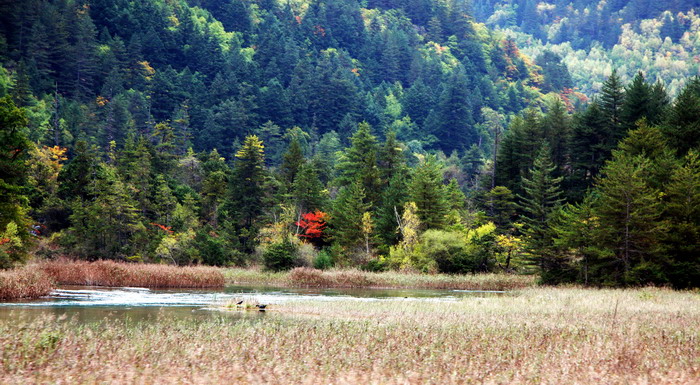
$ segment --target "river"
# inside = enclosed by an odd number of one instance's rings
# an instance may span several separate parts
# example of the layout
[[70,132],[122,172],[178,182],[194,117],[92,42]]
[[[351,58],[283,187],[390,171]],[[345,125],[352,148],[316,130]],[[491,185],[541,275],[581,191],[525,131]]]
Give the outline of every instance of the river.
[[148,321],[163,317],[199,319],[211,317],[220,317],[235,318],[264,316],[263,312],[240,312],[226,313],[211,310],[236,301],[253,302],[263,304],[276,304],[294,301],[331,301],[342,300],[365,301],[457,301],[464,297],[480,297],[499,296],[506,293],[494,291],[436,290],[414,289],[320,289],[286,288],[255,286],[232,286],[216,290],[173,289],[119,288],[73,286],[65,286],[55,290],[48,296],[33,300],[17,301],[0,303],[0,320],[11,320],[31,318],[46,314],[54,315],[61,319],[74,319],[82,323],[95,322],[108,318],[115,318],[135,321]]

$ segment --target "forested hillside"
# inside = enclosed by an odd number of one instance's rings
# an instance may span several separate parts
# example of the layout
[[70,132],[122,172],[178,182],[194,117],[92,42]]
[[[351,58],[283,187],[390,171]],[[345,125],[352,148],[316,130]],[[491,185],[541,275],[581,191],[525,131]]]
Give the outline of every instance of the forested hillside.
[[642,70],[651,81],[663,81],[671,95],[677,95],[683,87],[685,80],[700,73],[700,21],[698,13],[700,2],[693,0],[661,1],[637,0],[580,0],[576,1],[489,0],[472,2],[476,18],[490,27],[499,30],[516,41],[524,52],[540,63],[542,55],[553,53],[561,57],[572,73],[571,87],[575,86],[588,95],[599,92],[604,81],[615,67],[624,82],[630,82],[638,70]]
[[[444,151],[463,150],[485,138],[478,128],[483,106],[508,113],[517,112],[537,95],[521,84],[533,76],[515,47],[507,46],[482,26],[473,23],[462,2],[429,2],[419,13],[433,20],[432,27],[413,22],[405,12],[395,9],[361,8],[359,2],[334,0],[289,2],[263,1],[92,1],[88,2],[34,0],[27,2],[6,2],[2,7],[2,53],[5,93],[12,78],[12,92],[20,106],[30,108],[33,141],[69,147],[80,138],[106,149],[112,140],[121,147],[129,133],[149,135],[157,123],[169,121],[181,153],[191,146],[197,151],[217,149],[227,157],[246,134],[256,133],[270,145],[289,129],[297,125],[317,139],[334,130],[344,143],[360,121],[367,121],[381,137],[392,126],[403,141],[415,141],[415,147],[439,148]],[[274,164],[279,162],[278,150],[273,155]]]
[[[629,82],[613,71],[592,99],[572,89],[578,75],[552,50],[530,57],[520,52],[520,41],[475,21],[494,10],[471,7],[461,0],[372,1],[336,0],[143,0],[30,0],[0,2],[0,264],[9,266],[35,256],[160,262],[177,264],[248,265],[261,263],[273,271],[301,265],[455,273],[502,271],[540,273],[544,282],[577,282],[600,285],[667,284],[682,287],[699,286],[700,174],[697,153],[700,125],[700,81],[674,72],[679,90],[673,93],[641,72]],[[630,5],[614,9],[615,16],[630,13]],[[590,47],[571,37],[566,44]],[[681,38],[691,40],[696,23]],[[540,34],[519,22],[513,27]]]

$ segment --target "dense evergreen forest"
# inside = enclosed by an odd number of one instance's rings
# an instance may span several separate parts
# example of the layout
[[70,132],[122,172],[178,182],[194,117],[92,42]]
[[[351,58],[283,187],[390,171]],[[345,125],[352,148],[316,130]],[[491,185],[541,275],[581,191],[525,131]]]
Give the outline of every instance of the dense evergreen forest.
[[[361,1],[349,0],[89,0],[0,1],[0,265],[8,267],[34,256],[220,265],[263,264],[272,271],[307,265],[319,268],[354,267],[377,271],[392,269],[453,273],[493,272],[539,273],[544,283],[575,282],[592,285],[660,284],[684,288],[700,286],[700,79],[686,77],[669,93],[660,72],[648,80],[646,66],[628,81],[615,71],[608,72],[598,92],[577,92],[565,60],[553,50],[544,50],[534,59],[520,52],[518,38],[478,22],[511,6],[514,25],[532,35],[544,34],[548,25],[537,19],[532,27],[527,9],[535,1],[481,2],[473,7],[461,0]],[[624,28],[623,22],[657,15],[656,8],[640,9],[642,1],[607,2],[613,23],[601,21],[596,28]],[[674,34],[698,41],[697,30],[680,23]],[[587,35],[610,47],[615,31]],[[658,11],[688,12],[688,1]],[[591,45],[572,36],[555,38],[583,47]],[[550,17],[560,18],[558,2]]]

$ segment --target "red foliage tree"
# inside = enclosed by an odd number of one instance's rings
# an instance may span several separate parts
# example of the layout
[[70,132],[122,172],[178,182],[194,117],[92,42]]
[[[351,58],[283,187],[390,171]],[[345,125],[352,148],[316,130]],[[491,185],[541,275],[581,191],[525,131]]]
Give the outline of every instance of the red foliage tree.
[[323,232],[327,226],[326,219],[328,214],[318,210],[314,212],[310,212],[302,215],[300,220],[295,223],[300,229],[298,236],[306,239],[312,243],[319,243],[322,241],[324,234]]
[[172,227],[170,226],[166,226],[161,224],[155,223],[150,223],[150,225],[152,225],[162,230],[168,234],[173,234]]

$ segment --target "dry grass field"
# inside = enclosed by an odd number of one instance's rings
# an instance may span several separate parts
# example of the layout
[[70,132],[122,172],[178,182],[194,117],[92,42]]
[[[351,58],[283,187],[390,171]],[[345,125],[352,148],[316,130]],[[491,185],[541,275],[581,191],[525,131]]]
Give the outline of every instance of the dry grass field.
[[406,300],[369,301],[295,302],[272,306],[266,313],[240,311],[203,321],[163,319],[148,323],[133,323],[115,320],[83,325],[74,321],[45,318],[9,323],[0,321],[0,382],[7,384],[47,383],[91,384],[96,383],[179,384],[251,383],[256,384],[647,384],[700,384],[700,294],[660,289],[601,290],[570,288],[527,288],[506,296],[482,298],[470,297],[454,302]]

